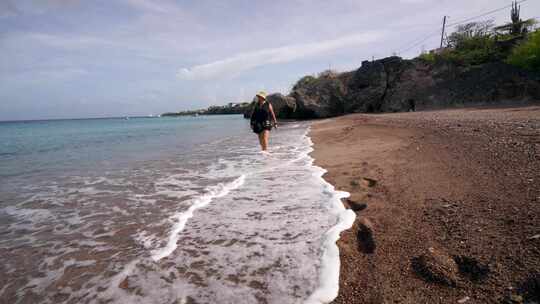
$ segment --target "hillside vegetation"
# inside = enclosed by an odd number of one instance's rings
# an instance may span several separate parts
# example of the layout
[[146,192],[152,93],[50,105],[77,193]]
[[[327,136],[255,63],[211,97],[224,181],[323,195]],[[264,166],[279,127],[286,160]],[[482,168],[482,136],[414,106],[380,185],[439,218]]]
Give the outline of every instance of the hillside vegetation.
[[438,62],[442,62],[451,63],[462,66],[469,66],[483,64],[491,62],[506,62],[520,68],[536,71],[540,71],[540,66],[537,64],[540,60],[540,30],[531,31],[532,26],[536,23],[534,19],[518,22],[521,26],[513,30],[512,23],[505,25],[495,27],[492,21],[474,22],[458,26],[457,30],[448,37],[446,48],[422,54],[418,57],[425,61],[433,63]]

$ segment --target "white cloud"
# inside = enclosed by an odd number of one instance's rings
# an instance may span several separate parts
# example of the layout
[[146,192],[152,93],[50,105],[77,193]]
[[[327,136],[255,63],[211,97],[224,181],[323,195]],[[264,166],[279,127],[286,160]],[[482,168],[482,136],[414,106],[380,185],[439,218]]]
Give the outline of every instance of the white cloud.
[[64,68],[34,69],[12,74],[0,74],[0,86],[4,91],[8,88],[16,88],[37,86],[45,84],[50,86],[62,84],[66,84],[67,82],[76,80],[90,74],[86,69],[74,67],[68,67]]
[[67,50],[84,49],[97,46],[113,46],[117,44],[116,42],[110,39],[105,39],[93,36],[85,35],[50,34],[39,32],[27,32],[13,31],[0,37],[1,44],[0,47],[5,50],[8,49],[27,49],[31,47],[49,47]]
[[84,69],[80,68],[64,68],[66,69],[43,70],[34,72],[34,77],[39,78],[57,81],[64,81],[82,76],[87,75],[88,71]]
[[178,78],[186,80],[202,80],[216,78],[228,75],[237,75],[245,71],[261,66],[272,64],[288,62],[303,58],[310,57],[326,53],[347,47],[351,47],[374,42],[380,40],[385,34],[382,32],[365,32],[367,33],[356,34],[345,36],[335,39],[311,43],[291,45],[282,47],[263,49],[246,53],[241,53],[225,59],[205,64],[194,66],[190,68],[183,68],[178,71]]
[[401,3],[412,4],[422,3],[429,2],[429,0],[399,0]]
[[76,35],[55,35],[40,33],[30,33],[21,36],[23,38],[27,38],[48,46],[66,49],[71,49],[86,48],[97,45],[112,45],[113,43],[107,40],[89,36],[80,35],[74,36]]
[[30,0],[26,1],[14,0],[0,0],[0,18],[10,17],[27,14],[30,15],[42,14],[55,9],[77,5],[81,2],[78,0]]
[[170,13],[178,10],[175,6],[167,4],[162,1],[140,0],[125,0],[126,3],[133,7],[142,11],[148,12],[159,13]]

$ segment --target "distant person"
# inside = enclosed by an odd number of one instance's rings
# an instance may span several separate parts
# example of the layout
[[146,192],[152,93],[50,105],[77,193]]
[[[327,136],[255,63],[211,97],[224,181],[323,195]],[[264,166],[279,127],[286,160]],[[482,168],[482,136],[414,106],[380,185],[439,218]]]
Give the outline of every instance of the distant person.
[[259,141],[262,149],[262,151],[267,151],[269,138],[269,134],[272,127],[277,127],[277,121],[271,104],[266,99],[267,94],[262,91],[256,94],[256,101],[251,114],[251,127],[254,133],[258,134]]
[[416,101],[414,99],[410,98],[409,100],[408,98],[409,111],[415,112],[415,107]]

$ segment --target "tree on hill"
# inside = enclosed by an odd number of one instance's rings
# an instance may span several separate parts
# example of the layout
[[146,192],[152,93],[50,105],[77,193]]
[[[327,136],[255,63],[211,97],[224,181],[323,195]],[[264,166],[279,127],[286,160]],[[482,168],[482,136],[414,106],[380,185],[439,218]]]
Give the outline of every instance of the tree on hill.
[[458,26],[456,31],[451,34],[448,38],[448,46],[455,49],[466,49],[472,46],[468,44],[480,43],[485,41],[493,36],[493,27],[494,25],[493,20],[486,20],[488,21],[473,22],[461,25]]
[[451,34],[448,39],[448,48],[440,54],[442,60],[454,62],[463,65],[474,65],[492,61],[497,61],[506,58],[501,48],[496,42],[496,38],[493,29],[494,24],[492,20],[473,22],[458,26],[456,31]]

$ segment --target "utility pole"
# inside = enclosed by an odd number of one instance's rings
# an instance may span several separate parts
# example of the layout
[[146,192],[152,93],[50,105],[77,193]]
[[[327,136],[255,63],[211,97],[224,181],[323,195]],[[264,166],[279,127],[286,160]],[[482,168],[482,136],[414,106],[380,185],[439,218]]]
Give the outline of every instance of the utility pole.
[[441,35],[440,48],[444,47],[443,46],[444,36],[445,32],[446,20],[447,16],[444,16],[443,21],[442,31]]

